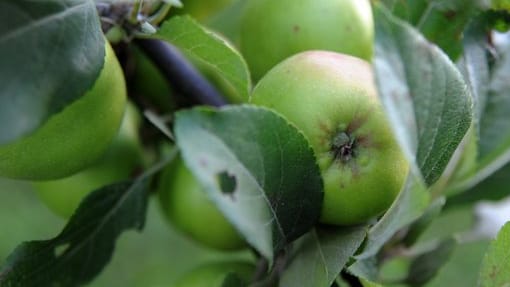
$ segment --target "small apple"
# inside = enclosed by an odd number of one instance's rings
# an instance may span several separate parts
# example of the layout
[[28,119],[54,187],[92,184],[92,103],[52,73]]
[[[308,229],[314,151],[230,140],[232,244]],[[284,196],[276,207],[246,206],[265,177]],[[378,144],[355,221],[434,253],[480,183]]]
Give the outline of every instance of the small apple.
[[224,9],[231,4],[237,0],[181,0],[183,7],[182,9],[172,9],[168,16],[171,16],[177,14],[188,14],[203,23]]
[[111,47],[106,40],[104,66],[92,88],[84,95],[48,120],[32,134],[4,145],[0,145],[0,176],[17,179],[36,180],[46,180],[62,178],[75,173],[89,166],[99,158],[106,150],[115,136],[119,128],[126,103],[126,90],[123,72]]
[[196,241],[206,246],[223,250],[237,250],[246,247],[246,243],[229,221],[224,216],[208,197],[202,187],[192,174],[185,166],[181,158],[177,158],[165,168],[160,176],[158,188],[159,198],[163,212],[168,220],[178,229]]
[[236,277],[245,282],[249,282],[255,271],[255,266],[249,262],[239,261],[235,262],[220,262],[203,265],[191,271],[180,278],[172,287],[222,287],[225,279],[229,274],[235,275]]
[[54,212],[58,215],[64,218],[69,218],[74,212],[84,197],[93,191],[103,186],[127,179],[132,175],[134,171],[142,165],[142,148],[138,138],[138,130],[140,117],[135,107],[128,104],[119,132],[103,156],[92,166],[66,178],[48,181],[40,181],[32,183],[41,200]]
[[279,64],[264,76],[255,88],[251,96],[251,103],[271,108],[281,114],[302,131],[309,141],[315,153],[323,177],[325,193],[321,219],[324,224],[347,225],[361,223],[384,212],[391,204],[399,192],[407,175],[408,164],[395,139],[383,108],[378,99],[371,68],[366,61],[346,55],[327,51],[308,51],[296,55]]
[[261,77],[275,65],[294,54],[308,50],[329,50],[348,54],[368,60],[372,58],[374,32],[372,11],[369,0],[248,0],[246,5],[245,12],[241,20],[241,30],[240,41],[241,51],[248,63],[254,82],[258,81]]
[[147,57],[143,51],[134,45],[131,46],[129,50],[131,58],[130,64],[132,64],[133,75],[128,86],[134,95],[143,99],[142,101],[164,113],[173,112],[176,108],[176,104],[174,101],[172,88],[166,79],[152,61]]

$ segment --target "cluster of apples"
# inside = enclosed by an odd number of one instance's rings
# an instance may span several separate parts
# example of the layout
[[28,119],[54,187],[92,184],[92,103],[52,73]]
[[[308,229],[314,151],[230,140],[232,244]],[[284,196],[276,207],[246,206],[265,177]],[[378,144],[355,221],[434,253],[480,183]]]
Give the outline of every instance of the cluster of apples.
[[[408,164],[398,145],[377,94],[370,62],[372,57],[374,31],[371,5],[368,0],[247,0],[241,20],[239,47],[249,66],[252,78],[256,85],[250,96],[249,103],[270,108],[281,115],[298,128],[308,140],[314,152],[322,174],[325,193],[320,223],[345,226],[365,222],[380,215],[389,208],[401,189],[408,172]],[[69,217],[86,193],[105,184],[129,177],[142,161],[142,148],[137,135],[139,120],[135,110],[126,112],[126,89],[122,70],[111,48],[107,42],[104,67],[94,85],[84,96],[50,119],[34,133],[24,138],[0,146],[0,176],[34,181],[34,185],[45,202],[60,215]],[[224,250],[235,250],[245,248],[246,242],[209,199],[182,160],[178,158],[164,169],[159,179],[158,192],[164,214],[179,229],[204,245]],[[188,1],[190,9],[198,7],[225,7],[230,1]],[[206,13],[196,12],[203,19]],[[203,286],[194,283],[182,286]]]
[[[408,164],[396,140],[384,110],[378,98],[370,62],[372,57],[374,30],[371,6],[369,0],[247,0],[241,20],[239,47],[250,68],[252,79],[256,84],[250,96],[249,103],[271,108],[297,127],[306,137],[314,151],[322,174],[325,194],[320,221],[324,224],[346,226],[365,222],[382,214],[392,204],[402,187],[408,172]],[[199,185],[180,159],[168,167],[167,173],[172,175],[173,180],[166,176],[162,177],[160,187],[161,203],[168,218],[179,229],[204,245],[225,250],[239,249],[246,246],[243,239],[209,200]],[[213,286],[199,280],[188,286]],[[216,224],[210,224],[212,218]]]
[[[378,98],[370,62],[373,51],[373,19],[369,0],[247,0],[241,21],[240,34],[240,49],[248,64],[253,80],[256,84],[248,102],[252,104],[271,108],[297,127],[307,138],[315,153],[323,177],[325,194],[320,223],[344,226],[363,223],[382,214],[392,203],[401,189],[408,172],[408,164],[394,136],[384,110]],[[245,244],[242,238],[208,199],[180,158],[167,168],[166,175],[162,177],[159,191],[163,208],[167,216],[176,227],[196,240],[208,246],[227,250],[243,248]]]

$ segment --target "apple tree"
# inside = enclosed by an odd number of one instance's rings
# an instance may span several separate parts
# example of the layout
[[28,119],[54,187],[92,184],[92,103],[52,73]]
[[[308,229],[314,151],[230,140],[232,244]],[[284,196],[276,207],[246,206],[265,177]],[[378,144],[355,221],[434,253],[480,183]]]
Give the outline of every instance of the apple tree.
[[510,163],[510,2],[503,0],[52,0],[0,0],[0,287],[81,286],[353,287],[358,286],[510,286],[510,216],[508,210]]

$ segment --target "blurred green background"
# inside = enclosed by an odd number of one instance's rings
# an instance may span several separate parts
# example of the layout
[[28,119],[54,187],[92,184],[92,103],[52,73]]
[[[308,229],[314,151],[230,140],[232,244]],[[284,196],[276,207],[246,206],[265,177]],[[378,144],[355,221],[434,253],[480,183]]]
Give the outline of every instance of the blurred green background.
[[[148,215],[145,228],[142,233],[131,231],[124,233],[119,239],[111,262],[103,271],[89,286],[98,287],[171,287],[173,282],[181,275],[199,265],[216,260],[227,260],[231,258],[252,258],[249,252],[223,253],[203,248],[174,231],[161,216],[158,203],[153,197],[150,202]],[[24,241],[49,239],[58,234],[65,224],[64,220],[56,216],[40,202],[30,185],[24,182],[8,180],[0,178],[0,266],[4,263],[7,257],[19,243]]]
[[[171,287],[176,279],[188,271],[202,264],[213,261],[246,258],[252,259],[250,252],[223,253],[203,248],[174,231],[162,217],[157,201],[153,197],[150,202],[146,226],[142,233],[131,231],[124,233],[118,241],[112,261],[98,277],[88,286],[101,287]],[[480,218],[472,204],[445,209],[420,238],[421,243],[453,236],[461,242],[455,249],[451,257],[433,280],[426,284],[427,287],[465,287],[476,286],[480,264],[491,237],[476,231],[482,223],[485,227],[489,223]],[[0,178],[0,265],[4,262],[11,251],[22,241],[48,239],[58,234],[66,222],[55,215],[45,207],[28,183]],[[385,265],[381,272],[382,277],[390,278],[406,272],[406,266],[397,262]],[[400,285],[387,284],[387,287]]]

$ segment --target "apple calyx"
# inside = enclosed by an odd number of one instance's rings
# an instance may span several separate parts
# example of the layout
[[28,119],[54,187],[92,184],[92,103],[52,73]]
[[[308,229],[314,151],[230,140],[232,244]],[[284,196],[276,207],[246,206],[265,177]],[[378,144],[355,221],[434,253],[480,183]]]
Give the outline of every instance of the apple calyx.
[[331,148],[330,148],[335,160],[340,160],[343,164],[349,162],[352,158],[356,156],[355,152],[356,146],[356,139],[345,132],[339,132],[333,139],[331,144]]

